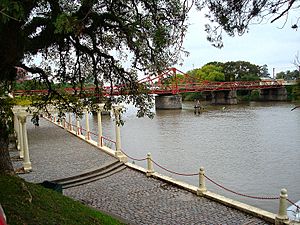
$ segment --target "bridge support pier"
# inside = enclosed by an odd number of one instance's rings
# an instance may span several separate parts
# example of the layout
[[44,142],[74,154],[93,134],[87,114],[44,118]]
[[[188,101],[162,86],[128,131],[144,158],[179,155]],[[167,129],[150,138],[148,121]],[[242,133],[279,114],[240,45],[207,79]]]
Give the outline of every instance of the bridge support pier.
[[159,95],[155,97],[155,108],[158,109],[182,109],[182,96],[178,95]]
[[216,91],[212,92],[212,99],[211,103],[214,104],[234,105],[237,104],[237,94],[235,90],[231,90],[229,91],[226,90],[222,91]]
[[260,100],[265,101],[283,101],[287,100],[287,91],[285,87],[281,87],[279,88],[262,89],[260,90],[260,94],[259,96]]

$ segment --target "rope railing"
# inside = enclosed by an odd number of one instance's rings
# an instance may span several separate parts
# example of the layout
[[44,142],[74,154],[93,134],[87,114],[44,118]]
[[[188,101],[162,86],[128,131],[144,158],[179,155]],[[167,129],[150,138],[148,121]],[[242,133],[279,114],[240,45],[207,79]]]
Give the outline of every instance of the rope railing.
[[[199,176],[200,178],[199,177],[200,181],[202,176],[203,180],[205,178],[212,183],[222,189],[236,195],[248,198],[262,200],[278,200],[281,198],[279,197],[275,197],[255,196],[246,194],[235,191],[228,188],[215,181],[204,174],[204,171],[202,175],[201,173],[201,169],[200,168],[200,173],[182,173],[175,171],[169,169],[164,166],[161,165],[157,162],[152,159],[150,153],[147,154],[149,155],[145,158],[136,158],[129,155],[123,150],[119,150],[127,157],[135,161],[146,161],[147,159],[148,168],[147,173],[152,173],[154,172],[153,168],[152,163],[163,170],[169,172],[169,173],[181,176],[189,176],[187,177],[195,176]],[[114,144],[116,145],[116,141],[115,141],[104,136],[101,136],[101,147],[103,144],[104,140]],[[300,210],[300,206],[290,200],[290,199],[286,198],[286,201],[295,206],[298,212]],[[69,122],[65,121],[67,127],[72,126],[78,128],[77,125],[75,125]],[[96,136],[99,134],[89,131],[89,134]],[[82,128],[82,126],[79,127],[81,133],[83,132],[81,131],[86,131],[86,129]]]
[[288,202],[293,205],[298,209],[296,210],[300,210],[300,206],[293,202],[289,199],[287,199]]
[[101,139],[103,139],[113,143],[114,144],[116,144],[116,141],[110,139],[104,136],[101,136]]
[[69,126],[72,126],[72,128],[76,127],[76,125],[71,123],[68,123]]
[[225,187],[214,181],[205,175],[203,176],[212,183],[221,188],[227,191],[237,195],[249,198],[263,200],[276,200],[280,198],[278,197],[269,197],[253,196],[237,192]]
[[86,131],[81,125],[79,128],[80,134],[83,134],[83,131],[87,132]]
[[163,166],[162,166],[153,160],[151,158],[151,160],[155,165],[164,170],[170,173],[182,176],[196,176],[200,174],[198,173],[181,173],[173,171],[168,169]]
[[98,134],[91,131],[89,133],[92,135],[96,136],[97,138],[98,136]]
[[73,128],[76,127],[76,124],[71,124],[73,123],[66,122],[67,124],[72,126]]
[[104,136],[101,136],[100,141],[101,141],[100,146],[103,146],[104,144],[104,140],[108,142],[109,143],[111,143],[115,145],[116,147],[116,141],[110,139]]
[[144,161],[148,159],[146,158],[136,158],[132,157],[127,154],[121,149],[121,151],[124,155],[133,160],[138,161]]

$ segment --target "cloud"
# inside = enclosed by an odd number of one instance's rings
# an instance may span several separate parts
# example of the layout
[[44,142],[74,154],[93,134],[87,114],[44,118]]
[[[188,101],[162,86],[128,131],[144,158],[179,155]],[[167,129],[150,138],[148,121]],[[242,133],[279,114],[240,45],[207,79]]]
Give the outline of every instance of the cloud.
[[290,24],[293,19],[287,21],[286,25],[283,28],[284,20],[280,20],[273,24],[266,22],[262,24],[250,25],[248,34],[247,32],[242,36],[230,37],[224,33],[223,37],[224,47],[221,49],[217,49],[211,45],[211,43],[206,40],[206,34],[204,30],[204,26],[207,21],[204,16],[194,9],[190,13],[190,25],[184,42],[184,46],[190,53],[190,55],[184,59],[182,66],[176,66],[183,71],[187,71],[191,69],[200,67],[209,62],[214,61],[219,61],[223,62],[230,61],[236,61],[241,60],[248,61],[254,64],[261,65],[267,64],[270,72],[275,68],[276,72],[296,69],[293,62],[298,51],[300,51],[300,32],[292,29]]

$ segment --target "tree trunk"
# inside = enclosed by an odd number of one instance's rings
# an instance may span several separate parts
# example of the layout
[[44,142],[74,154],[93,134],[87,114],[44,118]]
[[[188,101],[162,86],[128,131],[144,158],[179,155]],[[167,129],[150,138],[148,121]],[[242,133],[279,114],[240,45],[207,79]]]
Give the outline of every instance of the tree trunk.
[[7,134],[6,128],[1,125],[0,126],[0,174],[14,174],[14,171],[12,163],[10,158],[8,146],[9,144],[8,132]]

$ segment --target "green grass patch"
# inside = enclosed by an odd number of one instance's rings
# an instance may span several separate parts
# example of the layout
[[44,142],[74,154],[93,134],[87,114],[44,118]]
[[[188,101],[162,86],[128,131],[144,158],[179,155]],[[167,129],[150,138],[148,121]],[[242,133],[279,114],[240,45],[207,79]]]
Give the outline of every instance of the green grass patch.
[[80,224],[122,224],[117,220],[94,209],[90,208],[59,193],[45,188],[40,185],[26,182],[22,179],[16,176],[0,175],[0,202],[5,212],[7,219],[7,223],[11,225],[16,224],[28,224],[73,224],[71,225]]
[[197,99],[204,100],[201,92],[193,92],[191,93],[183,93],[181,94],[182,96],[183,101],[193,101]]
[[13,104],[15,105],[24,106],[28,106],[32,104],[32,101],[30,97],[15,97],[13,100]]

